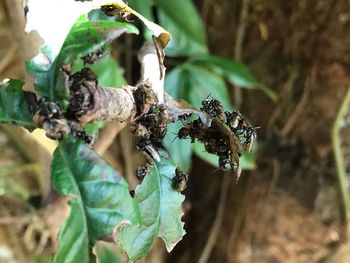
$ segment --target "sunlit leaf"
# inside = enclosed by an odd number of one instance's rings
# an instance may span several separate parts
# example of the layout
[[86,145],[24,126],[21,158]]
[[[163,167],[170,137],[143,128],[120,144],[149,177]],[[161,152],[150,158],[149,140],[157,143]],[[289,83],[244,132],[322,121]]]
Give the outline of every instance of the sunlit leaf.
[[194,5],[191,0],[180,0],[174,1],[154,0],[158,7],[159,21],[161,25],[172,33],[173,38],[169,43],[165,51],[168,56],[174,56],[185,55],[189,56],[193,55],[206,53],[208,52],[206,44],[204,28],[200,17]]
[[129,6],[136,11],[141,14],[148,19],[152,21],[153,20],[154,20],[152,12],[152,6],[154,5],[154,1],[152,0],[129,0],[127,1]]
[[133,261],[143,257],[148,254],[155,239],[158,236],[164,240],[167,250],[171,251],[176,244],[180,241],[185,233],[183,227],[184,223],[180,220],[183,213],[181,210],[181,204],[184,200],[184,196],[173,189],[172,179],[175,175],[176,166],[168,159],[161,157],[160,161],[153,165],[149,173],[143,180],[141,184],[135,189],[135,198],[139,203],[141,215],[141,223],[138,225],[127,225],[122,227],[119,234],[119,239],[121,246],[126,252],[131,260]]
[[119,0],[120,1],[115,1],[111,3],[109,3],[101,7],[101,9],[106,11],[109,14],[119,15],[120,11],[121,12],[132,14],[139,18],[144,24],[153,34],[161,45],[162,48],[165,48],[172,37],[172,35],[162,27],[151,21],[130,7],[125,3],[123,1]]
[[29,110],[29,106],[25,98],[25,93],[22,89],[24,82],[17,80],[9,80],[0,83],[0,123],[19,125],[26,128],[31,131],[36,128],[32,121],[32,114]]
[[199,108],[203,105],[201,105],[202,100],[210,97],[219,100],[225,109],[230,111],[232,108],[229,98],[229,96],[225,82],[222,77],[204,68],[197,66],[190,65],[186,65],[185,69],[188,73],[187,75],[188,79],[185,94],[185,99],[193,105],[194,107]]
[[52,181],[54,189],[60,194],[71,197],[69,201],[70,209],[70,214],[61,228],[58,239],[59,241],[59,249],[53,259],[53,262],[80,262],[89,262],[89,244],[93,244],[97,239],[112,233],[113,228],[122,221],[126,220],[132,222],[138,219],[134,202],[129,194],[128,185],[125,180],[114,171],[105,161],[86,145],[78,140],[70,138],[65,138],[59,145],[54,154],[54,158],[52,164]]
[[60,72],[61,66],[68,63],[72,63],[77,58],[86,55],[102,47],[110,42],[124,33],[138,33],[138,30],[132,25],[127,23],[112,21],[101,20],[97,21],[88,21],[87,17],[83,14],[72,27],[67,36],[57,57],[48,59],[50,57],[46,54],[48,49],[45,49],[45,54],[40,54],[35,58],[27,63],[27,70],[32,73],[36,80],[36,87],[41,96],[46,96],[52,100],[68,98],[69,94],[65,86],[63,76]]

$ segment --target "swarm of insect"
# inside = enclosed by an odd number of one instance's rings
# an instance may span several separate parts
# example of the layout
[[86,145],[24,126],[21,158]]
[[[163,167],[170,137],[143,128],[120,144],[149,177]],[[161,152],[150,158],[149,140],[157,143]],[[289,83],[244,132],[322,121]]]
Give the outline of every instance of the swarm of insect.
[[188,122],[184,122],[182,119],[183,127],[178,132],[177,137],[180,139],[186,139],[190,138],[192,143],[197,140],[204,144],[205,150],[209,153],[217,155],[219,159],[218,163],[219,169],[224,170],[231,169],[236,176],[239,177],[239,158],[244,150],[250,151],[256,139],[256,128],[250,127],[238,111],[229,112],[225,110],[219,101],[214,99],[210,99],[207,97],[202,103],[201,111],[202,111],[209,115],[212,119],[211,125],[204,125],[201,118]]
[[221,121],[224,121],[226,118],[224,108],[220,102],[218,100],[214,99],[210,99],[207,97],[206,99],[202,101],[202,107],[199,109],[206,113],[213,118],[215,118]]

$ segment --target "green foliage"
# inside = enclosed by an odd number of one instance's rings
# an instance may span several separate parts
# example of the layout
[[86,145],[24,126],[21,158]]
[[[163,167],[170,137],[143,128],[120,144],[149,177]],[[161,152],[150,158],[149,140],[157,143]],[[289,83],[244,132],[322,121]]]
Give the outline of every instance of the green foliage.
[[22,88],[24,82],[17,80],[10,80],[5,82],[0,83],[0,123],[19,125],[26,128],[31,131],[35,129],[35,126],[32,122],[32,114],[29,110],[29,106],[25,99],[25,94]]
[[181,208],[181,204],[184,200],[184,196],[173,189],[172,179],[175,175],[176,166],[168,158],[162,157],[159,161],[153,165],[148,175],[143,180],[141,184],[135,189],[135,198],[139,204],[141,216],[141,223],[138,225],[126,225],[121,228],[119,236],[119,240],[122,248],[127,252],[129,259],[133,261],[143,257],[148,254],[154,241],[157,236],[161,237],[164,241],[168,251],[171,251],[176,244],[180,241],[185,233],[183,227],[184,223],[181,220],[182,213]]
[[[53,259],[53,263],[87,263],[96,261],[91,252],[92,247],[98,263],[117,263],[121,261],[111,246],[96,241],[118,229],[117,237],[121,247],[132,261],[140,259],[148,254],[155,239],[161,236],[169,252],[180,241],[185,233],[183,227],[181,205],[185,197],[175,190],[172,179],[175,175],[177,166],[162,152],[160,159],[152,164],[148,174],[136,189],[134,199],[130,196],[127,182],[88,146],[76,139],[67,136],[59,145],[54,154],[52,165],[52,183],[55,190],[69,199],[70,214],[62,226],[58,237],[59,248]],[[149,30],[159,37],[163,46],[170,37],[169,33],[147,19],[153,19],[152,7],[157,6],[159,22],[172,33],[173,39],[165,50],[167,55],[174,56],[188,57],[187,61],[175,67],[167,76],[165,83],[167,91],[175,98],[183,98],[197,108],[201,108],[201,101],[210,95],[221,102],[227,111],[233,109],[227,88],[226,82],[244,88],[263,90],[270,98],[275,99],[275,94],[257,81],[247,67],[240,63],[208,54],[205,32],[200,17],[191,0],[166,1],[162,0],[129,0],[130,5],[142,15],[130,9],[124,10],[125,6],[122,1],[118,1],[116,11],[121,10],[137,15]],[[109,43],[124,33],[138,33],[137,29],[128,23],[117,22],[107,17],[98,10],[93,10],[88,16],[84,15],[80,17],[70,30],[58,54],[53,54],[48,46],[42,47],[38,56],[27,62],[27,70],[35,77],[35,87],[40,96],[64,103],[70,97],[61,68],[65,64],[73,64],[73,72],[84,67],[81,57],[101,48],[107,49]],[[30,130],[36,128],[32,123],[32,118],[22,88],[24,82],[13,80],[0,84],[0,122],[20,125]],[[217,166],[218,162],[217,157],[206,152],[202,144],[198,142],[191,144],[190,140],[173,140],[182,124],[178,122],[170,125],[164,143],[172,158],[181,170],[190,171],[192,152],[212,165]],[[97,74],[99,83],[104,86],[119,87],[124,84],[123,71],[107,51],[105,57],[90,67]],[[254,154],[244,154],[240,162],[242,169],[254,169]],[[105,124],[97,123],[84,127],[89,134],[95,134]]]
[[174,1],[154,0],[158,7],[158,12],[160,24],[170,32],[173,36],[173,40],[169,44],[165,51],[168,56],[188,56],[206,53],[208,52],[206,44],[204,29],[202,22],[196,9],[191,0],[180,0]]
[[273,91],[257,81],[256,79],[247,67],[242,63],[230,60],[216,56],[210,55],[202,55],[195,57],[190,61],[194,64],[197,64],[206,66],[210,68],[215,72],[220,75],[224,77],[232,84],[238,86],[242,88],[255,89],[260,89],[275,102],[277,99],[277,95]]
[[89,244],[93,244],[97,239],[111,233],[114,227],[119,223],[125,220],[132,222],[139,220],[137,212],[133,201],[129,194],[128,185],[124,179],[120,176],[99,156],[91,149],[83,143],[78,140],[70,138],[66,138],[60,144],[54,154],[52,165],[52,183],[54,188],[59,194],[71,197],[69,201],[70,209],[70,215],[61,228],[59,235],[59,249],[52,262],[89,262]]
[[49,49],[47,47],[42,50],[43,53],[38,55],[38,56],[27,63],[27,71],[31,73],[36,79],[36,88],[40,95],[47,97],[52,100],[58,100],[67,99],[69,94],[65,86],[65,82],[63,76],[60,72],[62,65],[73,62],[77,58],[84,56],[104,46],[125,32],[138,34],[138,30],[134,26],[127,23],[112,21],[101,20],[89,21],[87,17],[83,14],[73,26],[67,36],[59,53],[56,57],[49,53]]

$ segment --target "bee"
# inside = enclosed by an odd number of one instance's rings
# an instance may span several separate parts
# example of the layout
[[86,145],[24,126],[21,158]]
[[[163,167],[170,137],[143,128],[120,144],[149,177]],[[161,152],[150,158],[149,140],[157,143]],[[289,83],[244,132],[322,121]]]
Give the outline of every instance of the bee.
[[85,131],[72,129],[70,133],[71,133],[71,135],[78,138],[83,140],[86,144],[91,144],[93,140],[93,137],[87,134]]
[[187,186],[188,179],[188,175],[182,172],[177,169],[175,171],[175,175],[172,179],[172,186],[176,191],[181,192],[185,190]]
[[130,14],[131,13],[127,11],[127,7],[117,8],[119,7],[112,5],[114,4],[109,4],[105,5],[102,5],[100,9],[108,16],[112,16],[116,15],[120,16],[126,20],[128,22],[133,22],[133,21],[129,19]]
[[244,137],[245,139],[243,143],[243,146],[246,151],[247,149],[249,153],[250,152],[252,148],[255,141],[256,141],[257,137],[256,129],[261,128],[259,127],[248,127],[245,132]]
[[180,139],[187,139],[190,135],[190,129],[187,127],[182,127],[178,132],[177,137]]
[[213,118],[216,118],[222,121],[224,121],[226,116],[225,117],[225,112],[223,107],[219,101],[215,99],[210,99],[206,98],[206,99],[202,101],[202,107],[199,109],[201,110],[209,115]]
[[222,170],[227,170],[227,165],[230,165],[230,155],[224,154],[223,154],[219,156],[219,168]]
[[86,55],[80,58],[84,61],[84,64],[93,64],[97,62],[99,60],[103,58],[104,54],[104,49],[103,47],[99,49]]
[[231,113],[226,111],[225,113],[226,117],[226,122],[225,122],[229,127],[232,132],[236,132],[237,130],[243,126],[244,119],[242,117],[241,113],[238,111],[234,111]]
[[137,177],[139,181],[142,181],[147,174],[149,173],[150,167],[147,163],[146,165],[143,165],[137,168],[136,174],[136,178]]

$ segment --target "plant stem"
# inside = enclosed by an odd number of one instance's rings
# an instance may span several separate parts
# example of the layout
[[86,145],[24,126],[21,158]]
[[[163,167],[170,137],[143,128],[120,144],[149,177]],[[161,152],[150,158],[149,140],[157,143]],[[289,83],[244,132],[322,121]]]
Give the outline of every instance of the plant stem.
[[336,166],[337,172],[337,176],[342,203],[343,209],[343,219],[347,227],[350,222],[350,199],[348,178],[347,178],[344,159],[343,153],[341,147],[340,133],[341,127],[341,123],[345,115],[349,109],[350,103],[350,86],[349,86],[346,93],[341,106],[338,112],[331,131],[331,136]]

